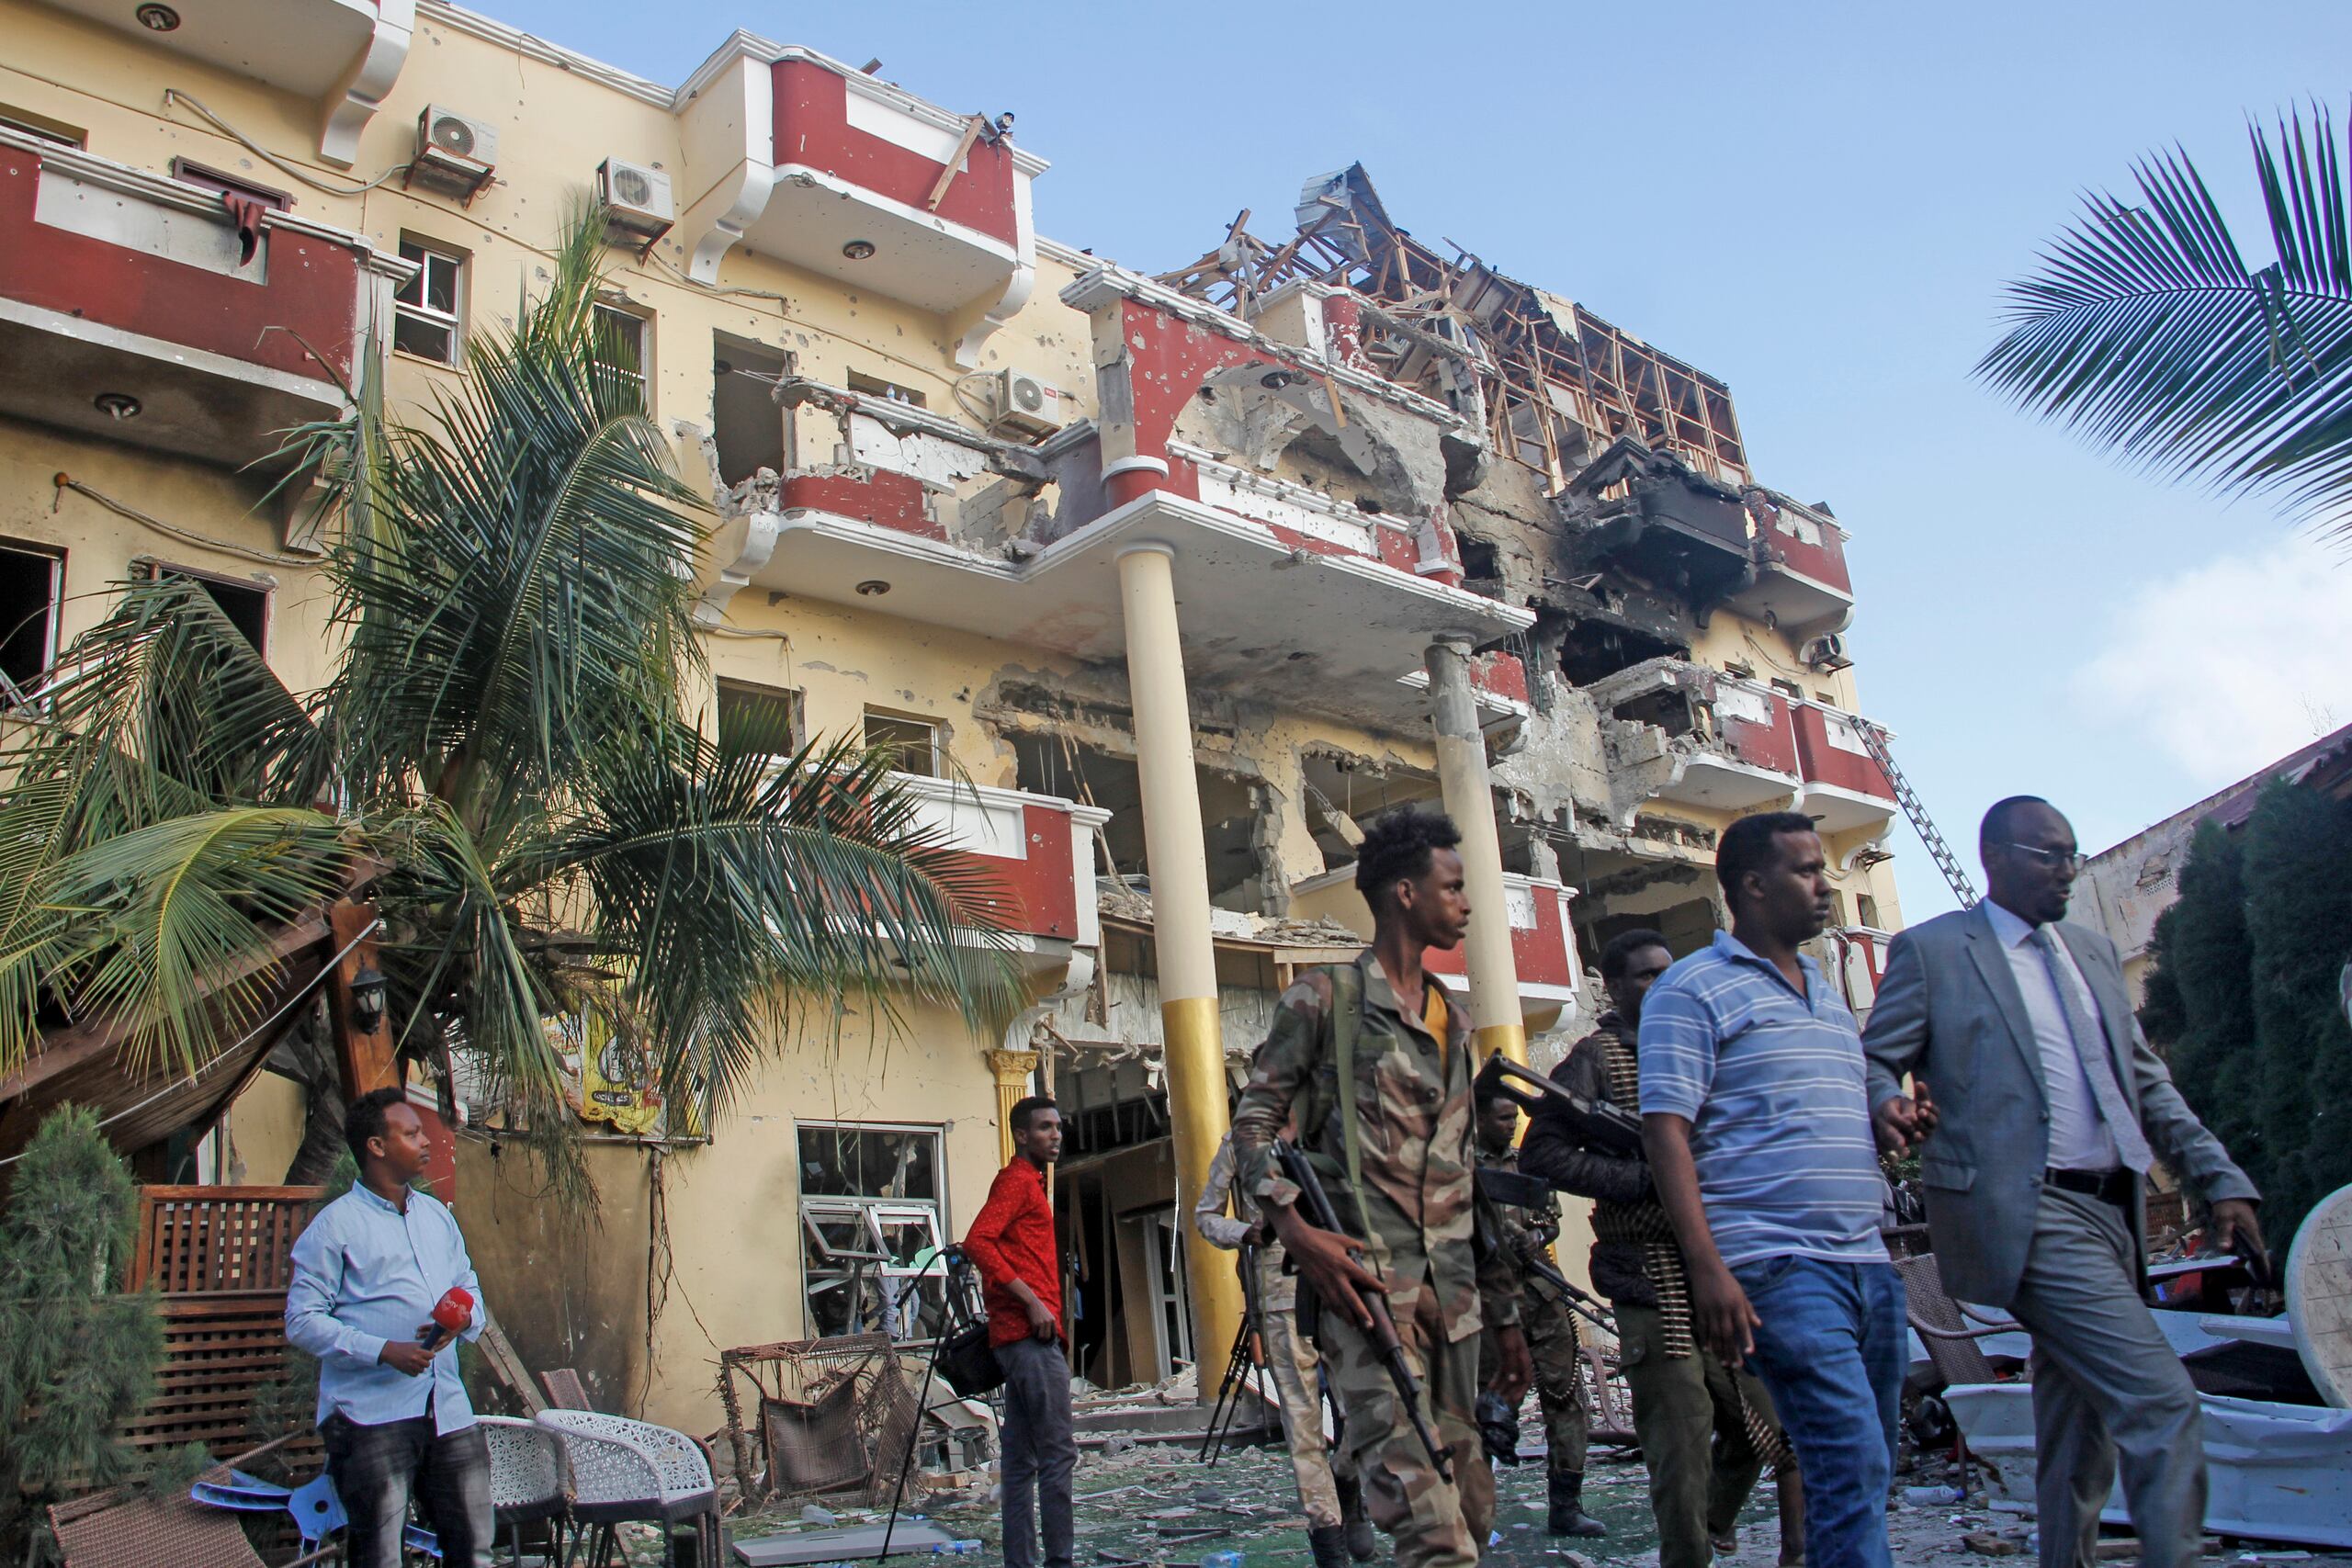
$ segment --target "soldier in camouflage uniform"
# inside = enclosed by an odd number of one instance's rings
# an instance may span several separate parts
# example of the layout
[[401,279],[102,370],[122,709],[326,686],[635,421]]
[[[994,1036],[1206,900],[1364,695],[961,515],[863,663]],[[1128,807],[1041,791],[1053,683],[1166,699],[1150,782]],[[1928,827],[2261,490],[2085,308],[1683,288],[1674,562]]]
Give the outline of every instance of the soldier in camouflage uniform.
[[[1257,1304],[1260,1333],[1291,1460],[1316,1568],[1341,1568],[1347,1560],[1370,1561],[1378,1548],[1363,1507],[1357,1479],[1342,1450],[1335,1463],[1323,1431],[1320,1355],[1295,1316],[1296,1280],[1264,1221],[1226,1215],[1236,1168],[1230,1134],[1220,1144],[1195,1209],[1195,1226],[1204,1240],[1225,1250],[1251,1248],[1243,1264],[1256,1272],[1246,1283]],[[1256,1204],[1245,1200],[1234,1206],[1254,1215]]]
[[[1493,1387],[1515,1406],[1532,1379],[1526,1342],[1518,1326],[1516,1272],[1498,1248],[1481,1258],[1476,1240],[1471,1032],[1461,1002],[1421,970],[1424,949],[1457,945],[1469,920],[1456,829],[1443,817],[1404,809],[1375,823],[1361,846],[1355,879],[1374,914],[1374,943],[1351,965],[1309,969],[1284,994],[1232,1121],[1240,1190],[1256,1197],[1302,1278],[1320,1302],[1317,1329],[1372,1521],[1393,1538],[1399,1568],[1473,1568],[1492,1524],[1495,1492],[1475,1423],[1479,1331],[1488,1321],[1498,1325],[1499,1370]],[[1368,1332],[1364,1291],[1384,1292],[1441,1444],[1452,1445],[1453,1482],[1442,1478],[1410,1423]],[[1280,1174],[1271,1145],[1295,1115],[1299,1145],[1330,1198],[1344,1235],[1318,1229],[1297,1211],[1298,1188]],[[1352,1057],[1351,1082],[1343,1092],[1338,1062]],[[1351,1139],[1363,1189],[1348,1179]],[[1342,1111],[1352,1098],[1353,1126]]]
[[[1581,1492],[1587,1456],[1589,1416],[1584,1395],[1576,1321],[1566,1303],[1550,1287],[1526,1276],[1522,1269],[1519,1316],[1530,1348],[1547,1441],[1547,1529],[1555,1536],[1599,1537],[1607,1534],[1604,1525],[1581,1511]],[[1477,1148],[1482,1165],[1516,1173],[1520,1156],[1514,1145],[1520,1117],[1519,1108],[1498,1087],[1481,1086],[1476,1100]],[[1560,1213],[1557,1198],[1547,1193],[1541,1208],[1495,1205],[1503,1248],[1515,1261],[1542,1257],[1559,1235]],[[1492,1332],[1482,1340],[1481,1376],[1490,1377],[1499,1360]]]

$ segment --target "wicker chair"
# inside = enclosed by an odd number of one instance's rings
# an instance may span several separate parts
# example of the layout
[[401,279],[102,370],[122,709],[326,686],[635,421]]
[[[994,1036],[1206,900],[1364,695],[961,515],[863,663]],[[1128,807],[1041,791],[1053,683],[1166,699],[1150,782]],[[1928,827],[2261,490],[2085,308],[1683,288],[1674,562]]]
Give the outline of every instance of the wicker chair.
[[1984,1314],[1955,1302],[1944,1290],[1932,1252],[1894,1260],[1894,1264],[1905,1288],[1909,1325],[1919,1334],[1932,1366],[1947,1385],[1986,1383],[2001,1381],[1976,1341],[1993,1335],[2021,1331],[2014,1317]]
[[514,1564],[521,1565],[523,1527],[545,1521],[550,1526],[551,1554],[560,1559],[564,1544],[569,1511],[562,1439],[556,1433],[531,1421],[506,1417],[479,1416],[488,1448],[495,1538],[507,1534]]
[[[51,1506],[47,1512],[65,1568],[264,1568],[234,1514],[198,1505],[187,1498],[143,1495],[131,1488],[119,1488]],[[288,1568],[319,1562],[341,1551],[338,1546],[300,1556]],[[205,1473],[204,1482],[219,1483],[230,1481],[226,1467]]]
[[[575,1527],[587,1527],[588,1568],[605,1568],[616,1548],[616,1527],[622,1522],[650,1522],[668,1528],[686,1520],[695,1521],[696,1562],[704,1568],[722,1568],[721,1522],[708,1452],[695,1439],[669,1428],[590,1411],[552,1409],[539,1413],[535,1423],[559,1437],[564,1451],[570,1516]],[[562,1560],[569,1565],[573,1556],[568,1549]]]

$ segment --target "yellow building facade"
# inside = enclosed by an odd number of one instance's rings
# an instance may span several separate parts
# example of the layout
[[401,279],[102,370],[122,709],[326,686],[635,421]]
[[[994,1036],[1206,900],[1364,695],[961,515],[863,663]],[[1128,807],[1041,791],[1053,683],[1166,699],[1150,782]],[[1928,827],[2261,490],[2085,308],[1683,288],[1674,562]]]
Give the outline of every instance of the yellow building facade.
[[[1896,807],[1858,715],[1841,525],[1757,481],[1722,385],[1544,289],[1423,253],[1389,222],[1361,168],[1307,182],[1298,234],[1272,244],[1235,232],[1189,270],[1130,271],[1039,235],[1083,236],[1088,216],[1055,210],[1047,165],[1005,132],[819,55],[739,32],[684,84],[654,84],[435,0],[248,0],[203,8],[0,0],[0,548],[7,677],[25,695],[127,576],[161,570],[201,577],[297,691],[321,684],[334,655],[321,547],[337,527],[263,463],[287,425],[332,414],[363,364],[383,365],[392,402],[419,415],[461,376],[465,337],[512,317],[580,202],[611,202],[608,318],[635,348],[650,409],[715,512],[697,577],[714,723],[730,699],[785,694],[800,731],[898,746],[937,819],[1004,876],[1011,944],[1037,1003],[983,1036],[949,1015],[816,1010],[749,1093],[695,1137],[594,1131],[601,1224],[550,1213],[481,1105],[460,1138],[458,1204],[495,1307],[529,1362],[583,1367],[607,1406],[708,1431],[720,1349],[866,1327],[923,1332],[925,1250],[962,1234],[1004,1156],[1002,1107],[1034,1089],[1057,1094],[1071,1131],[1057,1196],[1080,1273],[1079,1371],[1113,1386],[1222,1359],[1238,1300],[1229,1259],[1200,1245],[1185,1217],[1247,1055],[1297,968],[1347,956],[1366,924],[1347,873],[1362,828],[1396,804],[1442,804],[1464,822],[1477,935],[1442,965],[1465,982],[1483,1045],[1547,1064],[1593,1020],[1589,955],[1618,931],[1655,924],[1686,952],[1714,928],[1713,837],[1741,813],[1792,807],[1818,817],[1832,848],[1842,914],[1822,953],[1862,1009],[1897,911],[1883,844]],[[275,1182],[299,1135],[300,1092],[265,1077],[215,1136],[208,1176]]]

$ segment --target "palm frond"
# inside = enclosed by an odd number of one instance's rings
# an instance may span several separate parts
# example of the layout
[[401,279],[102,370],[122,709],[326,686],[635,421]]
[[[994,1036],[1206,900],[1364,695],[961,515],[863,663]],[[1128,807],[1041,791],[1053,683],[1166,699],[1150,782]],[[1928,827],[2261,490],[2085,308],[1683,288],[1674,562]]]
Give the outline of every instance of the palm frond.
[[604,753],[582,796],[583,810],[520,875],[541,886],[576,882],[603,937],[599,950],[629,976],[624,1000],[656,1047],[665,1090],[675,1101],[691,1078],[705,1077],[722,1106],[766,1055],[790,1038],[794,1003],[854,995],[888,1011],[901,995],[954,1007],[970,1022],[1000,1021],[1013,1003],[1014,980],[999,935],[1009,902],[992,872],[950,845],[922,817],[921,802],[891,771],[892,755],[843,742],[813,742],[787,762],[713,744],[683,725]]
[[671,713],[677,670],[695,658],[685,570],[701,541],[703,501],[675,472],[667,443],[643,412],[634,380],[599,358],[594,316],[601,216],[591,211],[569,229],[548,288],[526,304],[514,327],[475,338],[462,389],[437,400],[430,431],[392,425],[361,406],[345,440],[364,468],[345,482],[367,500],[367,520],[331,561],[350,646],[334,701],[368,795],[404,789],[542,791],[556,785],[606,733]]
[[322,813],[293,807],[239,807],[185,815],[98,840],[57,863],[47,877],[41,903],[63,917],[64,930],[51,946],[61,961],[51,979],[79,1012],[114,1016],[128,1022],[127,1056],[134,1078],[164,1055],[177,1070],[194,1070],[219,1043],[258,1022],[268,975],[255,972],[286,926],[332,897],[342,885],[351,854],[339,823]]
[[2308,132],[2300,113],[2278,125],[2275,139],[2257,126],[2248,128],[2275,262],[2250,267],[2203,178],[2183,150],[2155,154],[2136,165],[2137,204],[2100,193],[2086,197],[2087,216],[2059,236],[2034,275],[2008,286],[2007,332],[1977,366],[1975,373],[2027,407],[2170,477],[2204,479],[2228,491],[2267,491],[2332,531],[2352,530],[2352,192],[2330,114],[2316,105]]

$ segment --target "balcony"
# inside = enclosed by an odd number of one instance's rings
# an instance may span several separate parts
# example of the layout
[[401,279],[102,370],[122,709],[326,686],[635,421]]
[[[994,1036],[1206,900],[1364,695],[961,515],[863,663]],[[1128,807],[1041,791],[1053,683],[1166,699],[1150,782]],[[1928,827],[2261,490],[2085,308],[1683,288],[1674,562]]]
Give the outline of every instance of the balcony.
[[1843,630],[1852,612],[1853,595],[1843,552],[1845,532],[1829,513],[1759,489],[1743,494],[1747,512],[1756,530],[1750,548],[1758,566],[1754,581],[1733,594],[1728,604],[1742,614],[1771,624],[1792,636]]
[[1584,505],[1584,556],[1595,564],[1607,563],[1674,593],[1702,616],[1754,585],[1758,573],[1751,545],[1755,525],[1738,490],[1701,475],[1671,452],[1654,452],[1629,437],[1622,437],[1572,479],[1567,493]]
[[1891,784],[1865,744],[1854,717],[1821,705],[1808,702],[1791,705],[1804,784],[1799,809],[1819,819],[1825,836],[1884,828],[1898,809]]
[[[1576,893],[1559,883],[1506,873],[1503,879],[1521,1010],[1528,1028],[1538,1032],[1558,1027],[1563,1019],[1574,1017],[1581,967],[1568,907]],[[1355,867],[1349,865],[1294,883],[1291,914],[1295,918],[1333,919],[1369,939],[1370,917],[1353,881]],[[1464,949],[1431,950],[1423,955],[1426,968],[1459,982],[1466,977]],[[1493,918],[1488,911],[1474,911],[1476,920]]]
[[1713,811],[1738,813],[1792,803],[1803,786],[1799,744],[1789,699],[1766,686],[1670,657],[1645,661],[1583,688],[1607,716],[1604,728],[1612,753],[1633,776],[1648,778],[1647,794],[1654,798]]
[[897,780],[917,796],[919,820],[994,875],[1002,905],[997,911],[1014,954],[1028,966],[1041,970],[1060,968],[1075,948],[1100,949],[1101,937],[1095,880],[1094,831],[1109,820],[1109,811],[1054,797],[951,780],[900,774]]
[[286,428],[339,413],[368,339],[368,322],[412,265],[377,251],[366,237],[266,212],[249,255],[220,197],[207,190],[0,130],[0,412],[40,423],[237,468],[274,452]]
[[692,251],[691,273],[701,281],[715,281],[719,259],[737,243],[857,289],[947,316],[981,307],[984,314],[957,347],[959,363],[977,365],[978,343],[1024,304],[1033,287],[1035,243],[1031,217],[1031,181],[1048,165],[995,131],[880,80],[808,50],[781,46],[741,31],[692,77],[679,96],[689,184],[697,192],[679,226]]
[[415,20],[415,0],[211,0],[176,5],[177,25],[161,32],[143,24],[140,7],[119,0],[48,0],[54,6],[138,37],[151,46],[260,82],[315,106],[322,156],[346,168],[354,163],[359,135],[396,81],[409,50]]

